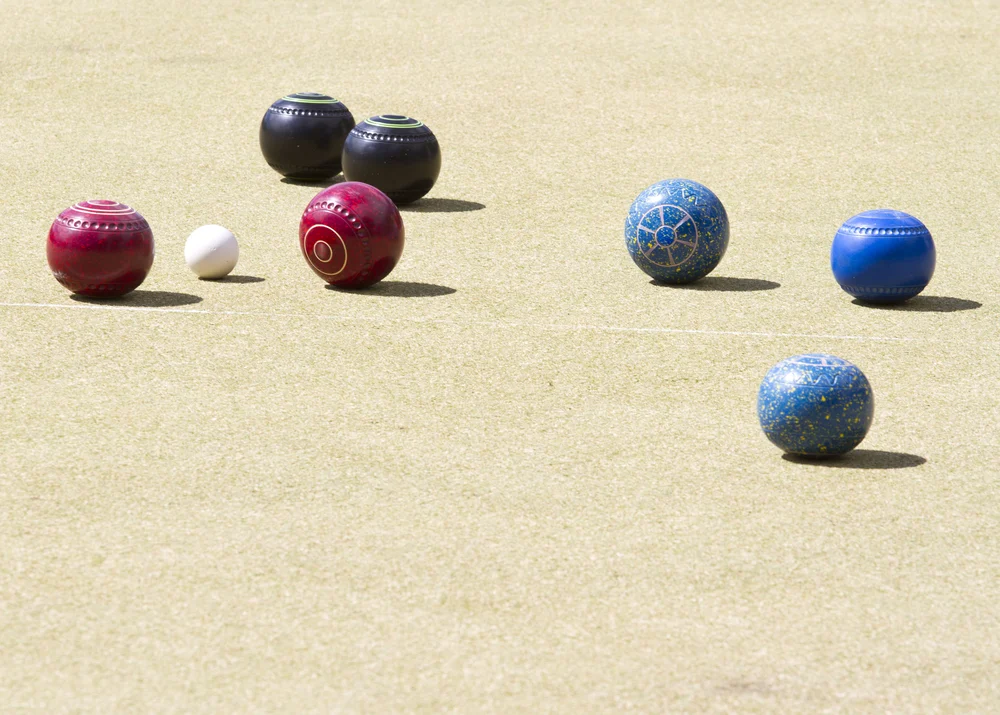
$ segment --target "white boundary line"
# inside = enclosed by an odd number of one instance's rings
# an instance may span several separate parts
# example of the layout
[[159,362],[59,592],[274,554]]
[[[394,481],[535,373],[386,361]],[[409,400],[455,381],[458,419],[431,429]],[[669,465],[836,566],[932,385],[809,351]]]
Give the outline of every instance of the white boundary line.
[[383,323],[403,322],[463,326],[475,325],[504,328],[526,328],[555,331],[581,331],[647,334],[681,334],[771,338],[769,339],[798,338],[879,342],[913,342],[916,338],[851,335],[835,335],[749,331],[668,328],[664,327],[629,327],[582,324],[550,324],[495,320],[461,320],[434,318],[387,318],[322,314],[192,309],[105,305],[101,304],[76,304],[18,303],[0,303],[0,307],[9,308],[73,309],[209,315],[281,318],[324,319],[346,322]]

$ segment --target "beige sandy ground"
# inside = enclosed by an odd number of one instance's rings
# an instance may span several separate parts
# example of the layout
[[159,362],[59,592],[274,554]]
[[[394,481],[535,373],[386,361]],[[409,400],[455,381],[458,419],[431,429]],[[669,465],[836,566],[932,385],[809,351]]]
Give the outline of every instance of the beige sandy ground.
[[[998,238],[1000,7],[995,2],[751,3],[546,4],[261,2],[251,3],[1,2],[0,70],[0,710],[59,712],[995,712],[1000,705],[1000,444]],[[257,123],[270,101],[298,89],[336,93],[358,116],[402,111],[428,122],[444,145],[444,171],[428,202],[404,215],[409,239],[402,262],[383,287],[363,295],[327,291],[298,255],[297,218],[317,187],[283,184],[258,155]],[[830,351],[862,366],[877,392],[877,419],[863,450],[847,461],[819,466],[786,462],[758,431],[755,388],[774,361],[804,351]],[[628,260],[620,231],[629,202],[647,183],[673,175],[704,181],[725,201],[733,240],[716,278],[688,291],[653,286]],[[119,308],[76,302],[50,276],[43,253],[46,228],[64,206],[100,196],[135,205],[156,230],[158,259],[146,284]],[[884,205],[921,216],[938,240],[939,268],[927,295],[904,311],[855,306],[828,273],[828,244],[842,219]],[[241,282],[199,283],[181,260],[186,233],[208,222],[229,225],[242,240]]]

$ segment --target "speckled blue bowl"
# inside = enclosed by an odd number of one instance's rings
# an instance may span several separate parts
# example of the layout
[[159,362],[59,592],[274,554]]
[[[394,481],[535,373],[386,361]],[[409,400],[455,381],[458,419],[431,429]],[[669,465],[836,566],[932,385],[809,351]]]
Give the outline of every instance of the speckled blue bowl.
[[657,281],[673,284],[689,283],[707,275],[718,265],[726,250],[729,239],[729,223],[725,209],[716,195],[706,187],[696,182],[684,179],[668,179],[654,184],[641,193],[632,204],[625,225],[625,242],[632,259],[646,273]]
[[874,412],[874,397],[870,384],[861,370],[848,361],[826,354],[815,353],[795,356],[781,361],[768,372],[760,387],[758,395],[758,416],[762,429],[770,441],[787,453],[812,457],[835,456],[849,452],[862,442],[870,427]]
[[879,209],[861,213],[845,221],[835,235],[831,250],[831,267],[837,281],[846,292],[859,300],[872,303],[898,303],[918,295],[930,281],[935,269],[936,255],[934,242],[928,229],[920,220],[904,212],[887,209]]

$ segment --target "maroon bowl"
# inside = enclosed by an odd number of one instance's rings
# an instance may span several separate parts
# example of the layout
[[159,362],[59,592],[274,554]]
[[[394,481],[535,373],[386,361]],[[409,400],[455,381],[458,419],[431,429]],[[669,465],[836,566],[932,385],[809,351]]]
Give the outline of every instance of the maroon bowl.
[[363,288],[373,285],[389,274],[400,259],[404,246],[405,234],[401,216],[394,203],[380,190],[361,182],[342,182],[323,190],[312,199],[305,210],[300,223],[300,248],[313,271],[329,284],[342,288]]
[[94,297],[117,297],[129,293],[144,281],[154,261],[154,242],[152,232],[146,220],[130,206],[107,200],[92,200],[78,203],[62,212],[53,223],[48,234],[46,252],[49,265],[55,277],[64,287],[77,294]]

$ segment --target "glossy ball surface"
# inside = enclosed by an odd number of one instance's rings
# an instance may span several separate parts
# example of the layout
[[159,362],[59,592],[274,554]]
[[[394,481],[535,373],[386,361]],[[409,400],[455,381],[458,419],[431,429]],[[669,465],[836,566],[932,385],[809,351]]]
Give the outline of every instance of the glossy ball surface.
[[346,180],[367,183],[379,189],[400,205],[414,202],[428,193],[437,179],[441,168],[441,152],[437,139],[431,130],[420,121],[401,115],[380,115],[360,122],[350,133],[344,145],[343,156],[343,169]]
[[306,260],[315,273],[328,283],[341,288],[363,288],[373,285],[389,274],[400,259],[404,246],[405,234],[402,219],[394,203],[382,192],[367,184],[356,182],[344,182],[332,186],[322,191],[313,198],[305,209],[300,224],[300,246]]
[[48,264],[58,282],[74,293],[94,297],[119,297],[137,288],[146,278],[154,260],[154,242],[152,232],[146,220],[131,207],[111,200],[93,200],[81,202],[63,211],[53,223],[48,234],[46,249]]
[[869,382],[862,371],[848,361],[826,354],[814,353],[791,357],[780,362],[768,372],[759,389],[757,406],[760,425],[769,440],[787,453],[813,457],[842,455],[855,448],[866,436],[874,416],[874,396]]
[[274,102],[263,116],[259,133],[260,146],[265,159],[271,167],[286,177],[303,180],[319,180],[332,177],[341,172],[341,158],[344,142],[355,123],[352,114],[342,102],[327,95],[306,92],[288,95]]
[[726,251],[729,239],[729,225],[727,213],[718,197],[702,184],[687,179],[669,179],[651,185],[637,197],[630,208],[625,224],[625,244],[634,262],[647,274],[658,281],[671,284],[689,283],[705,276],[717,266]]
[[918,295],[930,281],[934,271],[936,260],[935,246],[930,232],[920,220],[906,213],[887,209],[879,209],[859,214],[845,221],[834,237],[831,252],[831,266],[836,280],[847,293],[863,301],[875,303],[898,303]]
[[237,239],[231,231],[219,225],[206,225],[200,227],[191,233],[185,243],[184,254],[186,265],[201,279],[219,279],[228,275],[236,266],[239,256],[239,248]]

